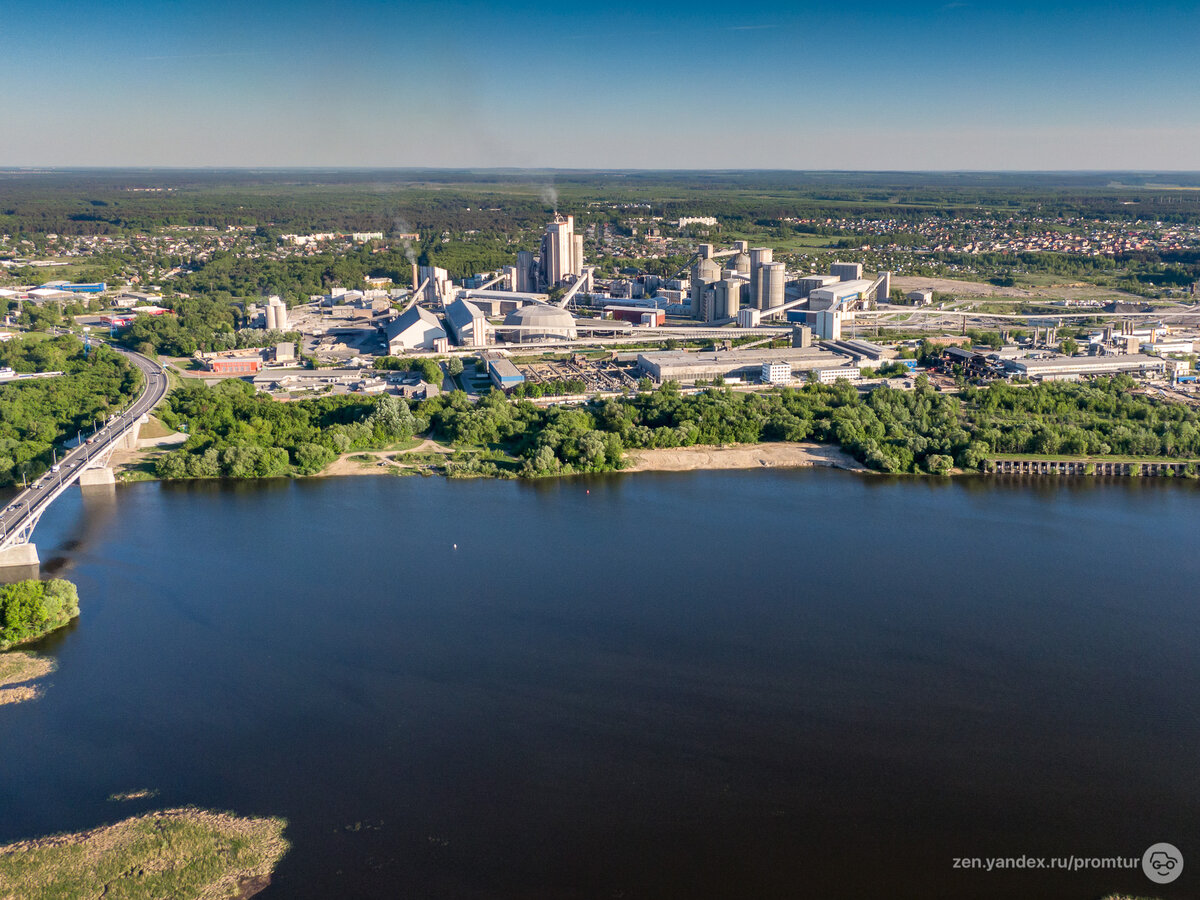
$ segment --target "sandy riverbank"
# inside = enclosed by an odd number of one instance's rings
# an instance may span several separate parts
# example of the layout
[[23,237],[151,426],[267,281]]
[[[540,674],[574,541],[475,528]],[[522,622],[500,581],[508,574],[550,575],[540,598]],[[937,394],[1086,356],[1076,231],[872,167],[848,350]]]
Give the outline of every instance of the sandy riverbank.
[[41,693],[41,687],[28,683],[42,678],[54,671],[55,665],[53,659],[21,651],[0,652],[0,706],[37,699]]
[[768,442],[764,443],[724,446],[696,446],[683,448],[628,451],[630,465],[622,471],[630,472],[649,471],[679,471],[800,467],[819,466],[833,467],[862,472],[870,471],[852,457],[833,446],[814,443]]
[[0,848],[0,897],[118,896],[136,900],[171,897],[183,900],[244,900],[268,887],[276,865],[290,847],[283,835],[285,820],[274,818],[241,818],[230,814],[187,808],[152,813],[88,831],[14,843]]

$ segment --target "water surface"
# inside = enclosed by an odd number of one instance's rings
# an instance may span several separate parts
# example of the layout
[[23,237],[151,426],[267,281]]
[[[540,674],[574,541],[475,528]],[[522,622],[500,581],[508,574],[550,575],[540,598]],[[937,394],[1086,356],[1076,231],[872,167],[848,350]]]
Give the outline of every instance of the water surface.
[[[1113,889],[1167,898],[1195,896],[1200,862],[1200,673],[1198,600],[1200,493],[1191,482],[1114,481],[888,480],[817,470],[629,475],[530,483],[365,477],[251,484],[134,485],[86,498],[72,491],[47,514],[36,535],[43,561],[80,585],[80,622],[41,645],[60,664],[42,700],[0,712],[0,842],[89,827],[152,808],[189,804],[287,818],[293,847],[263,898],[393,897],[1098,897]],[[957,856],[1132,856],[1165,839],[1194,861],[1177,884],[1155,888],[1139,873],[989,873],[954,871]],[[154,800],[116,805],[108,795],[143,788],[161,791]]]

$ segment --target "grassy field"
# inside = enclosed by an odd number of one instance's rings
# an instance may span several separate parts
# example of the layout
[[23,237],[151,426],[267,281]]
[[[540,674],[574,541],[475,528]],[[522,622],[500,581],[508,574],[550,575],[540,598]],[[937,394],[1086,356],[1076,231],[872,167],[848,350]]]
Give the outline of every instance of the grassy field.
[[6,897],[18,897],[24,900],[90,900],[101,897],[129,900],[212,900],[249,897],[265,888],[277,863],[290,847],[282,835],[286,822],[277,818],[247,818],[189,808],[155,812],[89,831],[0,846],[0,889]]
[[55,665],[52,659],[25,652],[12,651],[0,653],[0,706],[35,699],[40,695],[40,688],[28,683],[44,677],[54,671]]

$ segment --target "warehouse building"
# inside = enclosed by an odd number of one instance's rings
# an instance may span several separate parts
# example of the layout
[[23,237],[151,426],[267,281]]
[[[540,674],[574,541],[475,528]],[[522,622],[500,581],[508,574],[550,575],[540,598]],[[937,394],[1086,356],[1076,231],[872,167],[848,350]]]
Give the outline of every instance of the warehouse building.
[[435,315],[422,307],[414,306],[398,317],[388,322],[386,326],[386,334],[389,353],[393,355],[410,350],[434,350],[446,343],[446,332]]
[[1039,381],[1062,380],[1077,380],[1081,377],[1125,374],[1140,376],[1162,375],[1166,370],[1166,361],[1161,358],[1135,354],[1126,355],[1095,357],[1059,357],[1040,359],[1021,359],[1003,360],[1004,369],[1008,374],[1026,377]]
[[464,347],[486,347],[490,341],[491,327],[484,314],[475,304],[468,300],[458,299],[446,307],[445,315],[446,323],[457,344]]
[[515,387],[523,383],[525,379],[523,375],[510,360],[504,358],[490,359],[487,363],[489,378],[496,387],[502,390],[507,390]]
[[841,366],[851,361],[846,358],[821,349],[809,348],[762,349],[703,352],[670,351],[638,353],[638,363],[642,371],[658,382],[671,381],[691,383],[699,379],[710,380],[716,377],[752,381],[761,377],[764,365],[769,366],[775,363],[786,363],[793,374],[819,368]]

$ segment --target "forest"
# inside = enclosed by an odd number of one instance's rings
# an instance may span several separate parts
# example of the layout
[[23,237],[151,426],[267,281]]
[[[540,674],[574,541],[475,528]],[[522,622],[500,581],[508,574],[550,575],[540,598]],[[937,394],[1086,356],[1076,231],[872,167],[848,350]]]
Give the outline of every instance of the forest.
[[51,378],[15,381],[0,385],[0,486],[9,486],[37,478],[51,466],[55,446],[104,419],[128,403],[140,389],[143,380],[140,371],[108,347],[94,346],[88,352],[76,337],[66,336],[42,340],[39,335],[0,343],[0,367],[8,366],[20,373],[62,371],[64,375]]
[[385,447],[424,433],[461,450],[448,467],[449,474],[532,477],[617,470],[623,466],[626,450],[777,441],[815,441],[836,444],[872,469],[887,473],[947,473],[954,469],[977,470],[994,454],[1126,455],[1194,460],[1200,456],[1200,420],[1191,408],[1134,394],[1132,379],[1120,376],[1084,384],[997,385],[966,389],[960,397],[938,392],[921,376],[915,391],[898,391],[882,385],[865,395],[846,382],[746,394],[717,386],[689,395],[670,382],[655,390],[573,406],[540,406],[493,391],[476,404],[457,390],[414,405],[388,395],[376,399],[342,396],[281,403],[255,393],[248,384],[230,380],[215,387],[193,386],[171,393],[164,419],[173,426],[188,424],[190,436],[183,448],[159,459],[157,472],[163,478],[256,477],[314,473],[339,454],[352,450]]

